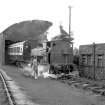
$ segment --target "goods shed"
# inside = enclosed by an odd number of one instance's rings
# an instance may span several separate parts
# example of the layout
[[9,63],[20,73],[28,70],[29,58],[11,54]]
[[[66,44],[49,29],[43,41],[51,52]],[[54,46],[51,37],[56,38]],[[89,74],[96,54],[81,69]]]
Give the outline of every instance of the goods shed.
[[101,80],[104,79],[105,81],[105,43],[101,43],[97,44],[93,43],[94,44],[85,45],[81,45],[79,48],[80,64],[80,74],[82,77],[86,77],[88,78]]
[[35,48],[37,44],[43,40],[45,40],[47,38],[45,32],[46,34],[46,32],[52,24],[51,22],[40,20],[33,20],[31,21],[25,21],[18,23],[12,25],[5,30],[0,34],[0,65],[3,64],[7,64],[8,62],[8,51],[7,49],[8,45],[22,41],[28,40],[32,40],[31,43],[32,41],[31,46],[33,48]]

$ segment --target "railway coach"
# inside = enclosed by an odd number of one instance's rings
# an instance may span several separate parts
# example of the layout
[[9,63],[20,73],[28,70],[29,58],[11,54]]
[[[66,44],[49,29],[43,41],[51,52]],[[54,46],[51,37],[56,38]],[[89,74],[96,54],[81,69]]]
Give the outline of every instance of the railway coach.
[[6,51],[8,51],[8,55],[10,63],[19,63],[19,62],[23,63],[21,62],[26,63],[30,61],[31,51],[31,46],[30,42],[26,40],[26,41],[19,42],[14,44],[12,44],[8,46],[8,50]]

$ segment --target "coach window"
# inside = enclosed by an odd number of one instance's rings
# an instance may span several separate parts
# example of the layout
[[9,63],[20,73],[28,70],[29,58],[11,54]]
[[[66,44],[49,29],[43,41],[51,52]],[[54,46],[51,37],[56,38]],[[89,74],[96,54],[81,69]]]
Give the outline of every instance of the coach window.
[[13,53],[13,48],[11,48],[11,53]]
[[10,47],[8,50],[8,55],[10,52]]
[[15,46],[15,51],[14,51],[16,54],[16,48]]
[[9,48],[9,52],[11,52],[11,48]]
[[15,46],[13,49],[13,53],[15,53]]
[[18,47],[19,52],[20,54],[20,47]]
[[17,51],[17,47],[15,47],[15,54]]
[[15,51],[15,46],[13,49],[13,54]]
[[14,53],[14,48],[12,48],[12,53]]
[[16,54],[18,51],[18,47],[16,47]]
[[15,48],[13,48],[13,54],[15,52]]
[[18,54],[18,47],[16,47],[16,51]]
[[12,48],[10,48],[10,54],[12,52]]
[[9,47],[8,51],[10,54],[10,50],[11,50]]
[[21,46],[20,51],[21,53],[23,50]]
[[17,51],[19,54],[19,47],[17,47]]
[[16,46],[15,51],[17,54],[17,48]]
[[14,53],[16,53],[16,46],[14,49]]
[[12,54],[13,50],[11,47],[10,49],[11,49],[10,51]]
[[15,46],[13,49],[13,53],[15,53]]

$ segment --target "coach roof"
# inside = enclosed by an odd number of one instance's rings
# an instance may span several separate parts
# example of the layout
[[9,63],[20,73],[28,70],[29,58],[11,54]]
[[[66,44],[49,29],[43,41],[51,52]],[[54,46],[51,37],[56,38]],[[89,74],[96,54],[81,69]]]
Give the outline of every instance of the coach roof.
[[24,42],[20,42],[13,44],[9,45],[9,48],[16,47],[23,46],[23,44],[27,41],[22,41]]

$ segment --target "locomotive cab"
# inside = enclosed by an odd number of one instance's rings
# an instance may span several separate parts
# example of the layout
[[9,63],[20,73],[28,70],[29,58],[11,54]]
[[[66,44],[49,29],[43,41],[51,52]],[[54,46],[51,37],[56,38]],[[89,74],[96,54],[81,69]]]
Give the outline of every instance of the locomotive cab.
[[31,46],[29,41],[26,41],[23,46],[23,57],[24,61],[29,61],[31,57]]

